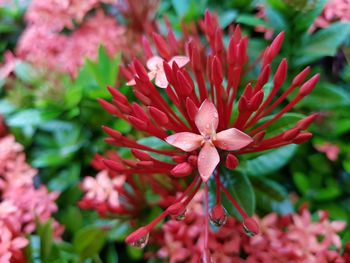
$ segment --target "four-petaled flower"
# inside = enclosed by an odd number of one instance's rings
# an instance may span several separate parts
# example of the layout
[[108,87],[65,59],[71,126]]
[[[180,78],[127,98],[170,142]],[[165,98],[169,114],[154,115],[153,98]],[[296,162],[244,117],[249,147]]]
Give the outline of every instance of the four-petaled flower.
[[[160,57],[158,56],[154,56],[147,60],[147,67],[149,70],[148,74],[149,78],[149,80],[151,80],[155,79],[155,83],[158,87],[163,88],[167,88],[168,84],[168,81],[165,74],[163,64],[164,60]],[[168,63],[171,67],[175,61],[179,68],[183,67],[189,62],[189,58],[185,56],[173,56],[169,61]],[[132,86],[136,84],[135,80],[133,79],[127,83],[128,86]]]
[[201,148],[198,158],[198,170],[201,177],[204,182],[208,180],[220,161],[220,157],[217,148],[227,151],[232,151],[241,149],[250,144],[253,140],[249,135],[235,128],[230,128],[216,133],[219,121],[217,109],[213,103],[208,100],[205,100],[200,107],[195,118],[195,123],[200,133],[201,134],[197,134],[189,132],[180,132],[165,138],[166,142],[187,152],[195,151],[197,148]]

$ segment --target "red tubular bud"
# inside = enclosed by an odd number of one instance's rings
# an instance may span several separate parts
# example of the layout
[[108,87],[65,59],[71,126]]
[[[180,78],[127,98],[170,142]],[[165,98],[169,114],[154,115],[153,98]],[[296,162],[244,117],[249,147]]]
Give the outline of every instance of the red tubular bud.
[[310,71],[310,67],[309,66],[307,67],[296,76],[294,78],[292,82],[292,85],[295,86],[299,86],[303,83]]
[[228,154],[226,158],[226,160],[225,164],[227,168],[231,170],[235,170],[237,167],[239,163],[238,159],[237,158],[237,157],[232,154]]
[[128,118],[129,122],[136,128],[140,130],[146,130],[148,126],[147,122],[144,121],[139,119],[139,118],[132,116],[129,115]]
[[319,79],[320,75],[318,74],[316,74],[310,79],[302,85],[299,91],[299,95],[303,97],[306,96],[311,93],[314,88],[316,85]]
[[209,37],[213,37],[214,33],[214,25],[215,25],[213,21],[213,19],[209,11],[207,9],[205,12],[204,22],[205,26],[205,30],[207,34]]
[[194,102],[193,102],[191,98],[187,97],[186,100],[186,109],[189,116],[191,120],[194,120],[198,111],[198,109]]
[[140,105],[134,102],[132,105],[133,114],[138,118],[146,122],[149,122],[149,118],[145,111],[143,109]]
[[138,242],[142,239],[149,235],[149,231],[147,227],[141,227],[129,235],[125,240],[126,243],[129,244],[133,244]]
[[137,162],[137,167],[141,167],[141,168],[145,167],[145,168],[149,167],[153,167],[154,166],[154,162],[152,161],[141,161]]
[[173,85],[174,83],[173,72],[171,66],[172,65],[170,65],[165,61],[163,61],[163,66],[164,72],[169,83]]
[[236,43],[234,38],[233,35],[230,39],[229,46],[228,45],[227,61],[230,66],[234,65],[235,61],[236,45]]
[[271,60],[270,61],[278,54],[282,46],[282,45],[284,38],[284,32],[280,32],[272,42],[269,48],[269,56]]
[[116,100],[113,100],[114,105],[123,113],[128,114],[132,113],[131,112],[131,108],[129,104],[124,104]]
[[149,98],[145,95],[139,91],[134,89],[134,94],[137,99],[140,100],[141,103],[145,105],[150,105],[152,103],[150,98]]
[[249,107],[250,111],[254,112],[255,111],[258,109],[262,102],[264,97],[264,94],[262,90],[261,90],[255,94],[252,98],[249,103]]
[[108,90],[115,100],[119,101],[120,103],[127,104],[129,103],[128,100],[125,95],[120,92],[116,89],[109,86],[107,88]]
[[119,113],[118,109],[112,104],[102,99],[97,99],[98,103],[109,113],[113,115],[118,115]]
[[291,141],[295,139],[300,133],[300,129],[296,127],[297,128],[293,128],[285,132],[284,132],[282,137],[284,141]]
[[245,218],[243,221],[243,225],[245,233],[250,236],[254,236],[258,234],[259,232],[259,226],[257,222],[252,218]]
[[193,88],[192,87],[193,83],[189,82],[193,80],[190,80],[188,79],[180,69],[177,73],[177,78],[179,85],[179,90],[181,94],[179,95],[185,96],[189,96],[191,93]]
[[286,59],[284,58],[279,65],[274,77],[273,81],[274,85],[274,89],[279,89],[283,84],[286,78],[287,74],[288,67]]
[[132,149],[131,151],[134,156],[138,159],[142,161],[150,161],[153,159],[146,153],[136,149]]
[[264,130],[259,132],[253,136],[254,142],[254,144],[258,144],[262,141],[266,134],[266,131]]
[[268,82],[270,74],[270,65],[268,64],[269,65],[265,65],[260,74],[256,84],[255,86],[255,90],[261,90],[264,85]]
[[168,213],[168,215],[172,216],[176,216],[182,213],[183,213],[183,212],[186,208],[186,207],[182,202],[178,202],[174,204],[173,204],[166,209],[166,210]]
[[299,134],[292,142],[295,144],[300,144],[305,142],[311,139],[313,135],[312,134],[312,133],[307,132],[305,133]]
[[235,28],[235,30],[233,34],[233,38],[236,44],[241,40],[242,36],[241,30],[239,25],[238,24]]
[[148,107],[149,112],[152,117],[157,124],[164,125],[168,124],[169,122],[168,116],[162,111],[154,107],[150,106],[151,107]]
[[142,40],[143,50],[144,48],[146,58],[148,59],[152,57],[153,57],[153,53],[150,46],[148,39],[144,36],[143,35]]
[[193,167],[188,163],[186,161],[175,166],[170,172],[172,176],[177,177],[183,177],[187,176],[191,174],[193,170]]
[[215,85],[221,85],[221,84],[223,80],[222,66],[220,61],[218,57],[216,56],[214,56],[212,63],[212,80],[214,81]]
[[238,104],[238,108],[239,112],[244,112],[248,111],[249,108],[248,101],[244,96],[241,96],[239,101]]
[[133,62],[134,67],[138,77],[140,79],[143,81],[149,81],[149,78],[146,70],[139,60],[135,59]]
[[224,47],[222,39],[223,39],[222,34],[222,32],[220,28],[217,28],[215,34],[215,50],[216,54],[220,54],[223,51]]
[[191,62],[191,65],[194,71],[201,71],[202,69],[202,64],[200,54],[198,48],[194,43],[192,46]]
[[299,121],[296,126],[300,129],[302,130],[306,130],[315,120],[319,115],[318,113],[315,113]]
[[173,156],[172,159],[174,162],[179,163],[185,162],[187,158],[187,156]]
[[170,57],[170,52],[167,46],[167,44],[165,40],[159,35],[155,33],[153,33],[153,39],[156,46],[157,50],[161,57],[163,57],[167,59],[167,61]]
[[117,131],[105,126],[102,126],[102,128],[104,131],[106,133],[113,138],[117,140],[119,140],[122,136],[122,134],[118,131]]
[[108,168],[116,172],[121,172],[125,171],[125,168],[123,164],[119,162],[114,161],[112,160],[104,159],[103,162],[107,168]]

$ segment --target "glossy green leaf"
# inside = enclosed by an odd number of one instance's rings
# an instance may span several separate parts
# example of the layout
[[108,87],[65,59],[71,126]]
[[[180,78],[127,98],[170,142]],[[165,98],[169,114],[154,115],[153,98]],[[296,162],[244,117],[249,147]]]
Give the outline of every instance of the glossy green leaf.
[[86,226],[78,231],[76,235],[74,237],[73,242],[74,250],[84,259],[95,256],[95,255],[99,253],[103,246],[105,242],[106,238],[106,233],[100,229],[97,228],[93,226]]
[[302,47],[298,50],[296,62],[298,66],[302,66],[322,57],[327,56],[334,56],[340,45],[349,37],[350,33],[350,23],[333,23],[328,27],[317,32],[310,36],[306,34],[302,40]]
[[[285,114],[280,118],[271,124],[266,128],[268,138],[269,137],[273,137],[280,134],[285,131],[294,127],[296,123],[300,120],[305,117],[303,114],[295,113],[291,113],[289,112]],[[261,119],[256,126],[257,127],[265,123],[274,117],[276,115],[270,115]]]
[[[220,178],[223,184],[230,194],[237,202],[246,213],[251,217],[255,212],[255,194],[251,183],[248,177],[244,173],[240,173],[235,171],[231,171],[224,168],[221,171]],[[231,202],[227,199],[225,195],[222,194],[222,201],[224,206],[230,214],[234,216],[239,219],[242,219],[238,212],[234,207]],[[213,190],[210,191],[214,194]],[[216,187],[210,187],[213,189]]]
[[253,159],[247,161],[241,169],[246,171],[249,176],[262,176],[267,175],[273,173],[277,171],[287,164],[294,155],[298,146],[293,144],[292,145],[288,145],[280,148],[269,151]]

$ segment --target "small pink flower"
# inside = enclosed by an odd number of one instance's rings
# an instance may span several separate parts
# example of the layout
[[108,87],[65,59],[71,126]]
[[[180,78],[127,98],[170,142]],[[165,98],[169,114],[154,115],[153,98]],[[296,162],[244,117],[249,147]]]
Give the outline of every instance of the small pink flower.
[[189,132],[180,132],[165,138],[166,142],[187,152],[195,151],[197,148],[201,148],[198,158],[198,169],[203,181],[206,182],[209,178],[220,161],[220,157],[217,148],[228,151],[232,151],[241,149],[251,143],[254,140],[248,135],[235,128],[230,128],[217,133],[216,132],[218,125],[218,113],[215,105],[207,100],[205,100],[200,107],[195,118],[195,123],[200,133],[201,134],[197,134]]
[[334,162],[335,161],[338,159],[338,156],[340,152],[340,150],[338,146],[334,144],[329,143],[325,143],[321,145],[316,145],[315,148],[320,152],[325,154],[329,160]]
[[84,199],[93,200],[99,203],[107,202],[111,207],[115,208],[119,206],[119,194],[115,187],[121,187],[125,182],[125,176],[121,175],[112,179],[109,177],[107,169],[99,173],[96,178],[90,177],[85,177],[82,186],[83,190],[87,192]]
[[[168,84],[168,82],[163,66],[163,61],[164,61],[161,57],[157,56],[154,56],[147,60],[147,67],[149,70],[148,75],[150,80],[151,80],[155,79],[155,83],[158,87],[163,88],[167,88]],[[174,61],[179,67],[180,68],[184,67],[189,61],[189,58],[185,56],[173,56],[168,63],[171,67]],[[133,79],[127,83],[128,86],[132,86],[136,84],[135,80]]]

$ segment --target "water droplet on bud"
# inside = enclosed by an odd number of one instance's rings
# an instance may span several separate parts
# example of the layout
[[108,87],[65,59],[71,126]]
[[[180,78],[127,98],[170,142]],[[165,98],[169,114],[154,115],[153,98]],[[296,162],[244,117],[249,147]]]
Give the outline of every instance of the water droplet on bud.
[[148,234],[136,241],[132,243],[131,242],[131,246],[135,247],[136,248],[141,248],[141,249],[145,247],[147,245],[149,238],[149,232]]
[[251,218],[245,218],[243,222],[243,227],[244,231],[247,236],[252,237],[258,234],[259,232],[259,226],[255,220]]
[[216,205],[212,210],[209,216],[212,224],[217,227],[220,227],[226,224],[228,216],[228,214],[225,208],[221,205]]
[[173,216],[172,215],[172,219],[173,219],[177,221],[182,221],[186,218],[187,210],[188,209],[184,209],[182,212],[177,215]]

